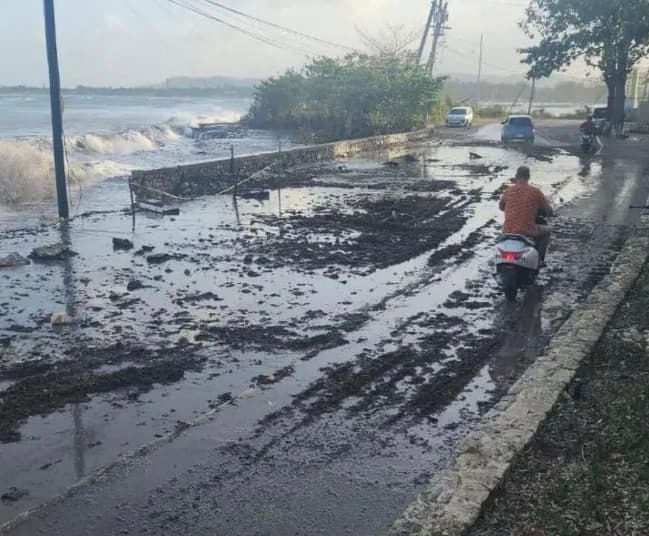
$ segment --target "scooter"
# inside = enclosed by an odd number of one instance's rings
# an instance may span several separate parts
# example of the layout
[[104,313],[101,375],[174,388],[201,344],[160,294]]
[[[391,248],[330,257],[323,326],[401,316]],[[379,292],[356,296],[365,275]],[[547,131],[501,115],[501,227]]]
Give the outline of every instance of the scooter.
[[597,149],[595,136],[593,133],[585,131],[581,131],[581,149],[583,153],[588,154],[593,154],[597,152]]
[[[508,301],[515,301],[519,291],[534,285],[538,277],[540,269],[540,256],[533,239],[520,235],[502,235],[496,245],[495,265],[496,269],[495,278],[503,290]],[[540,225],[548,225],[545,217],[538,215],[536,223]]]

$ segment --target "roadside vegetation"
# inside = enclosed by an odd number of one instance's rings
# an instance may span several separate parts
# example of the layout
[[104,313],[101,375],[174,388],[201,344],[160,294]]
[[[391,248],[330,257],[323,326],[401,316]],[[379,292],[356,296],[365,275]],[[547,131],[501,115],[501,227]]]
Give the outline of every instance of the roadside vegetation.
[[574,111],[562,113],[557,115],[554,115],[548,112],[543,108],[532,111],[532,117],[540,119],[550,119],[573,120],[585,120],[588,114],[592,113],[592,107],[586,106],[582,109],[575,109]]
[[440,119],[446,111],[446,101],[442,95],[443,79],[433,79],[414,59],[410,53],[369,55],[354,53],[340,59],[324,58],[316,59],[300,70],[289,70],[281,76],[267,79],[257,86],[253,102],[244,122],[255,128],[290,129],[298,131],[301,141],[322,141],[378,135],[413,130]]
[[476,114],[479,118],[486,119],[493,119],[504,120],[509,113],[510,107],[503,105],[487,105],[485,106],[481,106],[476,110]]

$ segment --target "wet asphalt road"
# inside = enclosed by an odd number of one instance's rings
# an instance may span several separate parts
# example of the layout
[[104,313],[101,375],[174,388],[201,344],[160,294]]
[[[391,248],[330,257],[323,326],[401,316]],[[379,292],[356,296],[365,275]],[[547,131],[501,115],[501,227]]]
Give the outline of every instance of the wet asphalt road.
[[[9,534],[162,534],[249,535],[331,534],[381,535],[451,454],[455,443],[541,351],[546,341],[609,266],[640,213],[628,209],[629,203],[645,204],[649,193],[642,144],[630,139],[623,160],[615,157],[618,142],[614,142],[600,161],[589,163],[568,155],[557,155],[550,163],[489,147],[475,149],[489,160],[514,166],[527,161],[560,210],[548,274],[514,306],[505,305],[491,282],[487,264],[498,225],[495,201],[502,180],[487,184],[484,177],[465,177],[441,165],[433,170],[433,179],[457,181],[463,191],[483,190],[478,200],[468,205],[468,216],[458,232],[436,249],[378,271],[348,277],[347,289],[329,282],[324,291],[331,299],[292,294],[284,299],[311,302],[300,314],[321,307],[327,318],[362,311],[367,315],[345,333],[345,341],[317,351],[307,359],[298,352],[239,349],[229,354],[239,361],[227,372],[217,367],[186,375],[185,379],[142,395],[134,407],[114,397],[71,406],[45,420],[31,419],[23,429],[23,441],[0,446],[3,460],[10,460],[1,481],[30,491],[30,498],[15,504],[2,504],[1,517],[7,520],[25,508],[59,493],[63,482],[71,482],[166,431],[178,420],[186,422],[208,412],[204,399],[215,399],[227,390],[237,397],[233,404],[215,410],[209,419],[153,450],[115,467],[106,477],[12,529]],[[575,138],[573,123],[538,127],[541,143],[570,146]],[[479,241],[471,244],[472,255],[450,254],[443,264],[428,270],[430,254],[448,244],[464,244],[477,232]],[[249,383],[253,373],[265,371],[270,377],[290,363],[293,370],[276,383]],[[430,160],[457,157],[437,147],[418,148]],[[491,138],[498,128],[486,127],[477,137]],[[280,286],[299,276],[290,271]],[[58,460],[64,460],[42,470],[35,469]],[[286,314],[287,307],[279,307],[277,315]],[[139,427],[145,416],[153,422]],[[145,312],[136,309],[134,320]],[[627,150],[635,142],[638,151]]]

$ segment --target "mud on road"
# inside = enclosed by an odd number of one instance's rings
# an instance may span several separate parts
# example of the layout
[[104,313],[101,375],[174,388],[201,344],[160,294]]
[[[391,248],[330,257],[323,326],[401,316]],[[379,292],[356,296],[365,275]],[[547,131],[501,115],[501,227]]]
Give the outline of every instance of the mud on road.
[[[155,439],[173,435],[174,441],[114,469],[110,478],[48,510],[48,521],[36,517],[12,534],[148,533],[243,534],[380,534],[390,525],[450,454],[455,443],[525,369],[579,301],[607,271],[634,223],[628,202],[647,199],[643,163],[603,159],[584,172],[584,163],[561,150],[536,148],[533,153],[457,139],[452,143],[431,142],[413,147],[400,156],[384,155],[289,170],[256,186],[272,188],[270,201],[206,198],[184,204],[179,217],[159,219],[140,216],[132,234],[128,214],[96,214],[77,219],[61,233],[58,228],[18,231],[3,236],[1,253],[29,253],[30,248],[63,240],[79,255],[49,264],[36,264],[0,272],[5,291],[0,302],[0,439],[2,485],[22,492],[0,503],[0,521],[53,497],[80,478]],[[515,169],[522,162],[531,165],[537,182],[561,206],[548,271],[517,305],[505,305],[492,279],[488,262],[500,220],[496,201]],[[112,237],[129,238],[136,246],[130,251],[112,251]],[[67,312],[69,324],[50,326],[52,313]],[[166,254],[167,261],[157,264],[146,260],[151,254]],[[211,419],[197,427],[191,424],[207,413]],[[83,516],[89,500],[94,504],[92,516]]]

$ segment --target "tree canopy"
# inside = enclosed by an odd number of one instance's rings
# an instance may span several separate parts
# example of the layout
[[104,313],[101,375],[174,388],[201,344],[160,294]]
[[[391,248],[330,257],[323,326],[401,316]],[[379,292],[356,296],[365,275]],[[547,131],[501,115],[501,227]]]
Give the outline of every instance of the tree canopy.
[[649,51],[649,0],[531,0],[523,27],[531,38],[541,38],[538,45],[522,50],[525,56],[524,62],[530,65],[529,76],[533,78],[543,78],[569,65],[581,57],[588,65],[600,69],[609,90],[609,106],[615,123],[624,122],[624,107],[627,77],[633,68]]
[[300,71],[290,70],[281,76],[268,79],[257,86],[254,100],[246,119],[251,126],[261,128],[279,128],[302,129],[314,133],[320,140],[375,135],[409,130],[424,126],[431,113],[443,100],[441,96],[442,79],[434,79],[407,54],[390,54],[368,55],[353,53],[341,59],[321,58],[313,60]]

